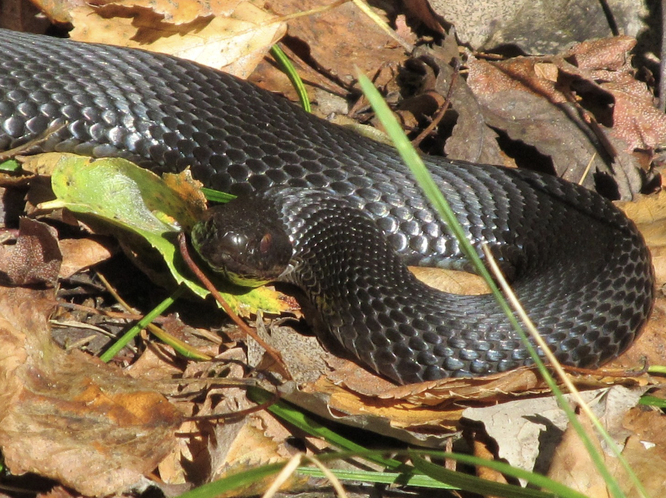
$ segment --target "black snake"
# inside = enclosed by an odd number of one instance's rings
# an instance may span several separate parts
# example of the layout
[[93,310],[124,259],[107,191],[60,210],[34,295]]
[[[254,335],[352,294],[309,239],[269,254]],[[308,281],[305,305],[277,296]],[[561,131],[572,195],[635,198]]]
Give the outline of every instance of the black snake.
[[[314,321],[334,337],[363,364],[396,382],[407,383],[453,376],[477,376],[510,369],[530,362],[527,352],[491,296],[454,296],[435,291],[414,279],[404,264],[467,268],[458,246],[424,197],[394,150],[307,114],[285,100],[223,73],[173,57],[129,49],[81,43],[0,30],[0,150],[9,149],[41,135],[52,125],[63,122],[65,128],[47,138],[38,149],[73,152],[93,156],[122,156],[158,172],[179,171],[188,166],[204,185],[243,196],[254,193],[238,210],[261,211],[259,219],[271,215],[283,226],[293,250],[288,268],[278,279],[299,285],[316,311]],[[649,252],[634,225],[608,201],[583,188],[546,175],[426,157],[426,163],[476,248],[485,240],[512,279],[518,297],[561,361],[572,365],[594,367],[624,351],[647,318],[653,301],[653,275]]]

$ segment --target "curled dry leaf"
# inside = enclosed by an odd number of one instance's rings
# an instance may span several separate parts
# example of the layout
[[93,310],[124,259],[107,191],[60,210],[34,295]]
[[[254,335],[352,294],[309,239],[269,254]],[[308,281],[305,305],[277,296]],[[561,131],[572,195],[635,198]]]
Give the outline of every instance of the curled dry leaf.
[[286,30],[285,25],[275,16],[247,1],[243,2],[236,0],[213,2],[202,2],[195,0],[182,1],[177,3],[142,0],[130,4],[121,2],[84,2],[72,0],[64,10],[57,2],[43,2],[40,6],[49,18],[73,24],[74,28],[70,34],[74,40],[91,42],[113,44],[171,54],[217,68],[225,68],[228,72],[246,78],[275,42],[282,37]]
[[[285,398],[322,416],[415,444],[441,446],[442,439],[461,428],[461,415],[466,406],[479,406],[490,405],[547,394],[551,391],[532,368],[523,368],[505,373],[481,378],[465,379],[447,379],[404,386],[397,386],[362,369],[350,362],[334,358],[329,361],[333,371],[322,377],[316,382],[302,385]],[[618,384],[635,387],[647,386],[651,381],[646,375],[631,377],[605,377],[601,371],[598,375],[579,376],[574,380],[580,389],[592,389]]]
[[[588,186],[594,186],[593,175],[611,176],[616,181],[620,198],[630,199],[642,188],[642,179],[639,172],[649,160],[653,149],[666,139],[666,116],[654,109],[653,100],[644,84],[635,80],[628,58],[628,51],[633,41],[623,36],[591,43],[581,44],[558,56],[517,58],[495,63],[470,58],[468,83],[479,99],[488,125],[505,132],[512,139],[535,147],[542,155],[551,158],[556,174],[575,183],[583,179]],[[578,55],[583,68],[574,66]],[[592,175],[585,176],[589,164]]]
[[130,378],[118,370],[77,352],[66,354],[51,342],[47,319],[54,305],[52,292],[2,287],[0,291],[0,348],[3,352],[0,362],[0,377],[4,379],[0,402],[0,443],[7,467],[15,474],[30,472],[53,478],[85,495],[106,495],[120,492],[140,482],[145,474],[153,470],[174,445],[174,433],[180,422],[180,415],[161,394],[144,387],[141,382]]
[[75,239],[65,239],[60,241],[63,258],[59,273],[59,278],[68,278],[84,269],[92,266],[108,259],[116,252],[116,244],[105,238],[92,236],[91,238]]
[[[554,62],[562,73],[582,79],[585,84],[591,84],[603,92],[608,92],[614,100],[612,111],[612,126],[608,126],[608,133],[626,142],[626,152],[632,152],[636,149],[642,149],[650,152],[663,144],[666,137],[666,116],[655,107],[656,100],[644,82],[635,79],[629,54],[636,44],[636,39],[626,36],[587,41],[576,45],[566,52],[556,57]],[[580,88],[578,81],[569,82],[573,89]]]
[[[450,108],[456,115],[455,124],[447,141],[444,150],[447,156],[452,159],[500,165],[506,163],[497,141],[497,134],[486,125],[482,109],[473,92],[461,75],[456,76],[449,60],[441,58],[439,54],[435,55],[432,50],[418,48],[414,55],[428,73],[433,72],[437,75],[424,78],[426,83],[420,92],[433,91],[441,100],[439,107],[443,104],[445,97],[450,94]],[[400,103],[399,109],[405,108],[412,100],[422,98],[423,93]],[[436,115],[439,108],[433,112],[431,117]]]

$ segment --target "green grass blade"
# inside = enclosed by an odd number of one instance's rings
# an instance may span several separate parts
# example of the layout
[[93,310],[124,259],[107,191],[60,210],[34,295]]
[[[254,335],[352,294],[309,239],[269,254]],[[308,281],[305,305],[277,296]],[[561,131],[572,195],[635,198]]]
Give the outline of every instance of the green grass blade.
[[[414,451],[412,455],[412,461],[417,469],[434,478],[468,491],[474,492],[483,495],[490,495],[511,498],[526,498],[549,497],[555,496],[565,498],[587,498],[586,496],[564,485],[544,476],[511,466],[502,462],[485,460],[473,456],[436,452],[424,452]],[[451,471],[417,456],[417,454],[430,454],[434,456],[450,458],[465,463],[487,467],[512,477],[523,479],[531,484],[549,490],[547,492],[484,480],[480,483],[474,477],[458,472]]]
[[[313,436],[318,437],[330,444],[338,448],[354,452],[366,452],[366,448],[338,434],[334,431],[318,423],[298,408],[285,401],[278,401],[268,407],[268,410],[276,416]],[[262,389],[254,387],[250,387],[247,392],[248,398],[259,404],[265,403],[273,399],[273,395]],[[372,456],[371,461],[390,469],[399,470],[403,470],[406,465],[399,461],[379,456]]]
[[140,320],[124,334],[113,343],[99,358],[104,362],[109,362],[130,342],[156,318],[166,311],[183,293],[187,287],[181,285],[174,293],[163,301]]
[[226,203],[236,198],[236,196],[216,190],[209,188],[204,187],[200,189],[204,194],[207,200],[210,201],[220,203]]
[[[465,233],[449,205],[432,178],[421,158],[412,146],[388,106],[370,80],[359,71],[358,76],[360,86],[395,145],[402,158],[413,173],[419,185],[458,241],[463,251],[486,282],[514,328],[521,338],[545,381],[556,396],[561,407],[581,439],[598,470],[604,479],[613,497],[620,498],[625,497],[617,481],[610,473],[606,467],[601,456],[589,438],[574,412],[562,395],[561,391],[548,371],[516,318],[514,313],[475,250],[467,239]],[[643,496],[647,496],[642,485],[630,468],[620,453],[616,451],[630,477]],[[601,429],[604,439],[617,449],[617,447],[598,421],[591,420],[597,429]]]
[[276,463],[254,468],[248,471],[240,472],[224,478],[201,486],[179,496],[178,498],[212,498],[221,494],[229,492],[239,488],[253,484],[260,480],[277,473],[285,466],[287,462]]
[[278,45],[273,45],[271,48],[271,53],[282,69],[286,73],[297,92],[300,101],[303,109],[307,112],[311,112],[311,106],[307,92],[300,76],[287,56]]
[[[428,476],[418,474],[414,475],[405,475],[404,473],[390,472],[378,472],[359,470],[346,470],[331,468],[330,472],[340,480],[368,483],[383,484],[387,484],[425,488],[444,489],[460,489],[458,488],[434,479]],[[318,468],[308,467],[299,467],[298,472],[305,475],[322,478],[327,476]],[[355,456],[364,456],[356,454]]]

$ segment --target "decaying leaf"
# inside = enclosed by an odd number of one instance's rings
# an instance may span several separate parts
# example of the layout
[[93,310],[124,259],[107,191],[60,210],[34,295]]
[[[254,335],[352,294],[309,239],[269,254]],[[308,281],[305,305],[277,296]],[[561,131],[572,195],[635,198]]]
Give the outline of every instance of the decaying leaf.
[[[561,442],[563,431],[567,428],[568,420],[554,397],[540,397],[542,398],[524,399],[482,408],[468,408],[463,413],[463,418],[476,422],[482,423],[487,434],[497,442],[499,457],[513,465],[528,470],[535,470],[542,473],[546,472],[548,468],[534,467],[540,454],[551,454]],[[621,428],[621,421],[627,411],[635,406],[639,398],[645,391],[646,387],[627,388],[619,385],[608,388],[584,392],[580,394],[591,407],[597,417],[602,418],[606,428],[618,442],[622,442],[627,435],[627,431]],[[571,402],[571,397],[566,395],[567,402]]]
[[19,233],[15,245],[0,245],[0,282],[5,285],[17,285],[21,286],[43,284],[55,286],[62,259],[62,255],[57,239],[55,230],[47,225],[24,217],[20,222]]
[[139,1],[129,4],[121,2],[85,2],[73,0],[65,4],[68,8],[56,3],[43,2],[42,8],[50,18],[70,23],[75,27],[70,34],[74,40],[100,43],[115,44],[171,54],[217,68],[224,68],[229,72],[241,77],[247,77],[269,49],[286,31],[285,25],[275,16],[247,1],[234,0],[214,2],[202,2],[195,0],[179,2],[177,9],[167,2]]
[[[640,172],[655,147],[666,139],[666,117],[655,109],[652,99],[644,84],[636,81],[627,59],[627,52],[632,42],[625,37],[616,38],[578,45],[560,56],[519,58],[498,62],[470,59],[468,83],[480,102],[488,125],[505,132],[511,139],[531,146],[550,159],[557,175],[576,183],[581,181],[591,187],[603,180],[602,176],[611,177],[616,181],[618,198],[630,199],[639,191],[643,184]],[[579,54],[583,68],[572,65]],[[595,55],[602,52],[606,57],[600,58]]]
[[101,238],[93,238],[73,239],[66,239],[59,242],[63,256],[63,260],[60,267],[59,278],[67,278],[83,270],[108,259],[115,253],[115,244],[108,240]]
[[174,433],[182,417],[162,395],[113,368],[77,351],[67,354],[52,343],[47,320],[54,304],[52,291],[36,291],[28,289],[2,287],[0,291],[0,343],[3,353],[0,359],[0,377],[4,379],[0,410],[0,442],[7,467],[16,475],[31,472],[50,477],[87,495],[98,496],[120,492],[141,483],[144,475],[154,469],[174,445]]

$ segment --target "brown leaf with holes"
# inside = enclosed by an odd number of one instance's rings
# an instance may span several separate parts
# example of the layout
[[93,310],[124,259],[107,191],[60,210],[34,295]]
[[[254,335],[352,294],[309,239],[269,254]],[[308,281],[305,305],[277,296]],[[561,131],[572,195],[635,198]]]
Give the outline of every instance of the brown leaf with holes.
[[631,152],[638,148],[650,151],[663,144],[666,139],[666,115],[655,107],[656,100],[644,82],[636,80],[629,54],[636,44],[636,40],[627,36],[587,41],[578,44],[553,60],[562,72],[584,79],[585,83],[594,85],[601,90],[610,94],[614,100],[612,111],[612,125],[608,129],[609,134],[623,140],[626,145],[626,151]]
[[[535,148],[540,154],[550,158],[557,175],[575,183],[583,179],[587,186],[594,187],[594,175],[614,178],[620,198],[631,199],[642,187],[641,171],[651,159],[654,149],[666,139],[666,116],[654,107],[654,99],[644,83],[636,80],[628,54],[635,41],[628,37],[614,37],[579,44],[562,54],[551,57],[521,57],[498,62],[470,59],[468,83],[478,98],[489,126],[504,131],[511,139]],[[522,152],[522,160],[529,162],[529,154]]]
[[53,478],[85,495],[97,496],[119,493],[140,482],[145,474],[153,470],[174,445],[174,432],[182,418],[163,396],[114,368],[77,351],[67,354],[52,343],[47,319],[54,305],[52,292],[2,287],[0,292],[0,378],[4,379],[0,400],[0,443],[7,468],[15,475],[31,472]]

